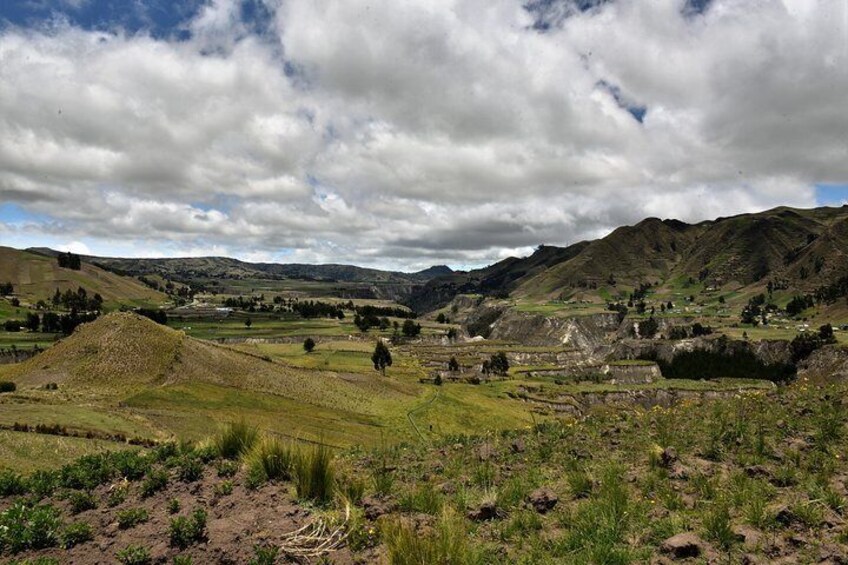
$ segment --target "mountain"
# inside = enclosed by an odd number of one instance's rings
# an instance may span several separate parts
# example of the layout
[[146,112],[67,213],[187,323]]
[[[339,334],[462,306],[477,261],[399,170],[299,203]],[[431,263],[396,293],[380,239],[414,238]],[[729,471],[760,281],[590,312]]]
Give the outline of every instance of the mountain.
[[149,288],[134,278],[123,276],[103,269],[86,261],[82,262],[80,270],[74,270],[60,267],[55,258],[42,254],[5,247],[0,247],[0,283],[12,282],[15,295],[26,301],[49,300],[55,291],[76,290],[81,286],[91,295],[99,293],[107,303],[156,304],[164,302],[168,299],[164,294]]
[[[414,273],[407,273],[366,268],[351,265],[333,264],[306,264],[252,263],[224,257],[154,258],[118,258],[91,256],[83,256],[84,260],[113,272],[130,276],[158,275],[170,280],[188,282],[204,279],[250,279],[297,280],[331,282],[385,284],[413,284],[425,282],[434,277],[448,274],[452,271],[447,266],[437,266]],[[45,255],[54,256],[59,253],[49,248],[35,248],[28,251]]]
[[530,257],[506,259],[487,268],[435,278],[411,295],[407,303],[418,311],[429,311],[445,305],[457,294],[472,293],[503,295],[540,300],[562,298],[584,289],[597,289],[614,283],[633,287],[643,283],[695,279],[715,287],[761,285],[771,281],[799,292],[808,292],[848,274],[848,205],[838,208],[795,209],[783,207],[759,213],[745,214],[693,224],[680,221],[649,218],[633,226],[620,227],[604,238],[575,244],[566,248],[541,246]]

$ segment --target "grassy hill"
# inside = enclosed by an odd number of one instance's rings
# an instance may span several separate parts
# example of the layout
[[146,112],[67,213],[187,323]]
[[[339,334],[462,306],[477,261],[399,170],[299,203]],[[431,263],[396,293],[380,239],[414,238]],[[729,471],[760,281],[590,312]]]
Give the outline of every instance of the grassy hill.
[[100,268],[84,261],[79,271],[59,267],[55,258],[6,247],[0,247],[0,282],[12,282],[16,295],[23,300],[34,303],[39,300],[49,300],[57,288],[62,292],[68,289],[75,290],[82,285],[90,294],[99,293],[107,304],[114,306],[119,304],[134,305],[161,304],[168,299],[165,295],[149,288],[133,278],[119,275]]

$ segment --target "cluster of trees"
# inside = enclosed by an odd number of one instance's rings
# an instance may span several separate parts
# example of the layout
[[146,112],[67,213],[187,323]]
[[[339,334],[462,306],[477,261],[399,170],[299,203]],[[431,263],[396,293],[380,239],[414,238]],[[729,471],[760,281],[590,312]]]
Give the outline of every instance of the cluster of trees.
[[24,329],[35,332],[40,328],[43,333],[61,333],[65,335],[70,335],[78,325],[87,322],[92,321],[98,317],[99,312],[93,312],[79,313],[74,309],[68,314],[58,314],[54,312],[47,312],[40,316],[35,313],[28,313],[25,320],[7,320],[3,326],[6,331],[13,332],[18,332]]
[[13,294],[14,291],[13,286],[11,282],[6,282],[8,283],[0,283],[0,295],[9,295]]
[[499,352],[492,355],[489,360],[485,360],[482,365],[482,372],[485,374],[492,374],[506,376],[509,369],[509,362],[505,353],[503,352]]
[[301,317],[306,319],[319,318],[327,318],[344,319],[345,315],[342,307],[338,304],[313,301],[294,302],[291,306],[292,311],[296,313]]
[[650,339],[654,337],[657,333],[659,329],[659,325],[655,318],[651,315],[648,319],[639,322],[639,336],[643,339]]
[[61,307],[67,310],[88,311],[98,311],[102,309],[103,299],[99,292],[90,297],[87,290],[80,286],[76,292],[69,289],[62,293],[57,288],[52,298],[52,305],[57,308]]
[[808,357],[816,350],[826,345],[837,343],[831,324],[825,324],[819,328],[818,332],[810,333],[802,333],[795,337],[790,344],[793,363],[797,363]]
[[767,299],[765,294],[761,293],[749,299],[748,303],[743,309],[741,315],[741,322],[744,324],[750,324],[755,326],[761,324],[766,325],[768,322],[767,314],[771,312],[775,312],[779,310],[778,306]]
[[81,270],[81,261],[79,256],[70,252],[65,253],[57,255],[57,260],[59,267],[64,268],[75,270]]
[[677,340],[710,335],[713,333],[713,329],[709,326],[696,322],[691,327],[681,326],[676,326],[671,328],[668,333],[668,338],[672,340]]
[[223,300],[223,305],[226,307],[252,312],[260,311],[261,312],[268,312],[273,311],[273,306],[269,304],[264,304],[264,296],[259,297],[251,296],[246,298],[242,296],[236,297],[229,297]]
[[806,296],[795,295],[786,306],[787,314],[794,317],[800,315],[805,310],[814,306],[815,302],[812,295],[804,295]]
[[440,324],[443,324],[450,323],[450,319],[443,313],[439,313],[437,317],[436,318],[436,322]]
[[157,283],[157,282],[142,275],[137,277],[138,280],[150,288],[169,295],[186,300],[191,300],[198,291],[190,286],[186,285],[178,286],[171,281],[167,279],[164,285]]
[[643,359],[654,361],[658,364],[664,377],[672,379],[751,378],[769,380],[775,382],[786,382],[794,378],[796,370],[792,364],[767,364],[760,360],[748,347],[731,345],[726,337],[716,339],[716,349],[700,349],[677,353],[670,362],[659,358],[656,354],[642,356]]

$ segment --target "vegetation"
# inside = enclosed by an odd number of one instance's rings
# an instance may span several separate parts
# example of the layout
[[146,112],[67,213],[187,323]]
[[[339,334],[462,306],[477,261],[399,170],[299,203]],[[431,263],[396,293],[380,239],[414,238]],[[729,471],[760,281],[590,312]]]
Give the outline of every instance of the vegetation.
[[215,437],[214,442],[215,449],[218,455],[224,459],[235,460],[239,459],[245,454],[251,450],[258,440],[259,434],[258,429],[254,426],[252,426],[243,421],[228,424],[226,428]]
[[391,366],[393,362],[391,354],[387,346],[380,340],[376,344],[374,351],[371,357],[372,362],[375,370],[380,371],[385,377],[386,368]]

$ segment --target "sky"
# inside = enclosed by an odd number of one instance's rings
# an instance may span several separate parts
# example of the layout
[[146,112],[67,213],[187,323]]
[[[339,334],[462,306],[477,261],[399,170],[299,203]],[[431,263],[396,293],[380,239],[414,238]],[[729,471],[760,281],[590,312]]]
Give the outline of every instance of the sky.
[[336,262],[413,271],[438,263],[464,269],[530,253],[538,244],[563,245],[603,236],[616,227],[652,216],[696,221],[781,206],[842,205],[848,201],[848,0],[329,0],[7,0],[0,3],[0,246],[44,246],[110,256],[230,256],[248,260],[319,263]]

